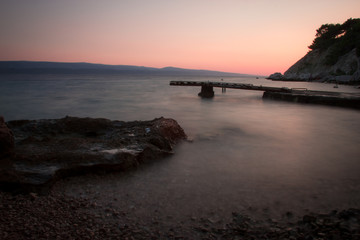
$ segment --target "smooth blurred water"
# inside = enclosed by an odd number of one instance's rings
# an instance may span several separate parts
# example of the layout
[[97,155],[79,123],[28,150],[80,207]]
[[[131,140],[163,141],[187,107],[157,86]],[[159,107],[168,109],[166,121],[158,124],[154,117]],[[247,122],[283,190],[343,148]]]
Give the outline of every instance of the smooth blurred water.
[[[0,113],[6,120],[23,119],[60,118],[67,115],[82,117],[101,117],[116,120],[148,120],[162,116],[176,119],[193,141],[180,144],[175,150],[176,154],[170,158],[116,180],[98,180],[94,185],[99,198],[104,202],[111,201],[109,196],[118,196],[127,193],[127,198],[117,204],[125,208],[132,205],[137,206],[137,215],[145,216],[149,206],[179,217],[215,211],[227,215],[233,211],[240,211],[262,217],[274,216],[279,217],[287,211],[299,214],[309,211],[324,211],[354,207],[360,208],[360,111],[328,106],[292,103],[262,99],[262,92],[229,89],[223,95],[220,89],[215,89],[215,97],[211,99],[202,99],[198,97],[199,87],[188,87],[170,86],[168,82],[173,80],[220,81],[220,78],[188,77],[96,75],[16,75],[12,76],[0,76]],[[224,82],[237,82],[268,86],[297,87],[319,90],[360,92],[353,87],[344,85],[335,90],[332,84],[293,82],[295,83],[274,82],[263,79],[247,78],[224,78]],[[81,192],[85,187],[79,183],[70,187],[69,192]]]

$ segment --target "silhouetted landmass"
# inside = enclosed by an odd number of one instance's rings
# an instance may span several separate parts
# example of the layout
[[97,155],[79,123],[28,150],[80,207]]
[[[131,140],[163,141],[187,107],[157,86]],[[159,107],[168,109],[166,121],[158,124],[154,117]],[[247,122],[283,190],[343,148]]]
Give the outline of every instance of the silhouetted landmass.
[[302,58],[292,66],[282,75],[281,73],[277,73],[270,75],[269,79],[284,81],[321,81],[345,83],[351,84],[356,84],[360,83],[360,19],[354,19],[350,18],[342,24],[324,24],[316,30],[316,34],[312,44],[309,47],[310,51]]
[[225,77],[230,76],[248,76],[245,74],[231,73],[225,72],[202,70],[187,69],[171,67],[159,68],[154,68],[141,66],[119,65],[111,65],[87,63],[77,63],[55,62],[45,62],[23,61],[0,61],[0,74],[118,74],[159,75],[169,75],[192,76],[221,76]]

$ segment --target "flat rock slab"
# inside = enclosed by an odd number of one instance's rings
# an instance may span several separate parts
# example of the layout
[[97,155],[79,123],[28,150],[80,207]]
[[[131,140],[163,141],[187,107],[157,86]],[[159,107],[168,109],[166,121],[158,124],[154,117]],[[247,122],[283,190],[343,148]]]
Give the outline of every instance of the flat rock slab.
[[153,161],[172,154],[174,145],[181,140],[186,139],[186,134],[176,121],[172,119],[158,118],[151,121],[136,121],[132,122],[114,121],[103,119],[67,117],[60,119],[32,120],[19,120],[7,122],[7,126],[11,129],[15,140],[14,152],[11,156],[1,160],[0,171],[0,188],[7,190],[34,191],[42,191],[52,185],[57,179],[69,176],[93,172],[122,171],[136,167],[141,163]]

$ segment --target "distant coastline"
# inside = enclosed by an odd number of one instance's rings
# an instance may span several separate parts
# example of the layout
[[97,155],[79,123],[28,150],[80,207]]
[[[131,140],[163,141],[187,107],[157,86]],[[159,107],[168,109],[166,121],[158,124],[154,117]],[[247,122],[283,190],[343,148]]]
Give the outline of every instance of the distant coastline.
[[256,75],[254,75],[216,71],[206,70],[188,69],[172,67],[156,68],[140,66],[122,65],[111,65],[99,64],[80,62],[76,63],[64,62],[48,62],[26,61],[0,61],[0,74],[120,74],[143,75],[148,74],[155,75],[197,76],[208,76],[231,77],[251,77]]

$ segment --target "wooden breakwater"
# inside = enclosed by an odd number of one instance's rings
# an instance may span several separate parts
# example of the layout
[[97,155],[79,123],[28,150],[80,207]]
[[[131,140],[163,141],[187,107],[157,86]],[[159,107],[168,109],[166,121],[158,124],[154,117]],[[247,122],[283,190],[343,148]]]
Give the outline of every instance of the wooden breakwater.
[[309,90],[305,88],[270,87],[259,85],[240,83],[217,82],[203,81],[170,81],[170,85],[175,86],[200,86],[201,90],[198,95],[205,98],[210,98],[214,97],[214,88],[221,88],[222,92],[226,92],[226,88],[237,89],[259,91],[264,91],[263,98],[266,99],[270,99],[304,103],[322,104],[327,105],[346,107],[360,109],[360,93],[335,92],[327,91],[321,91]]

